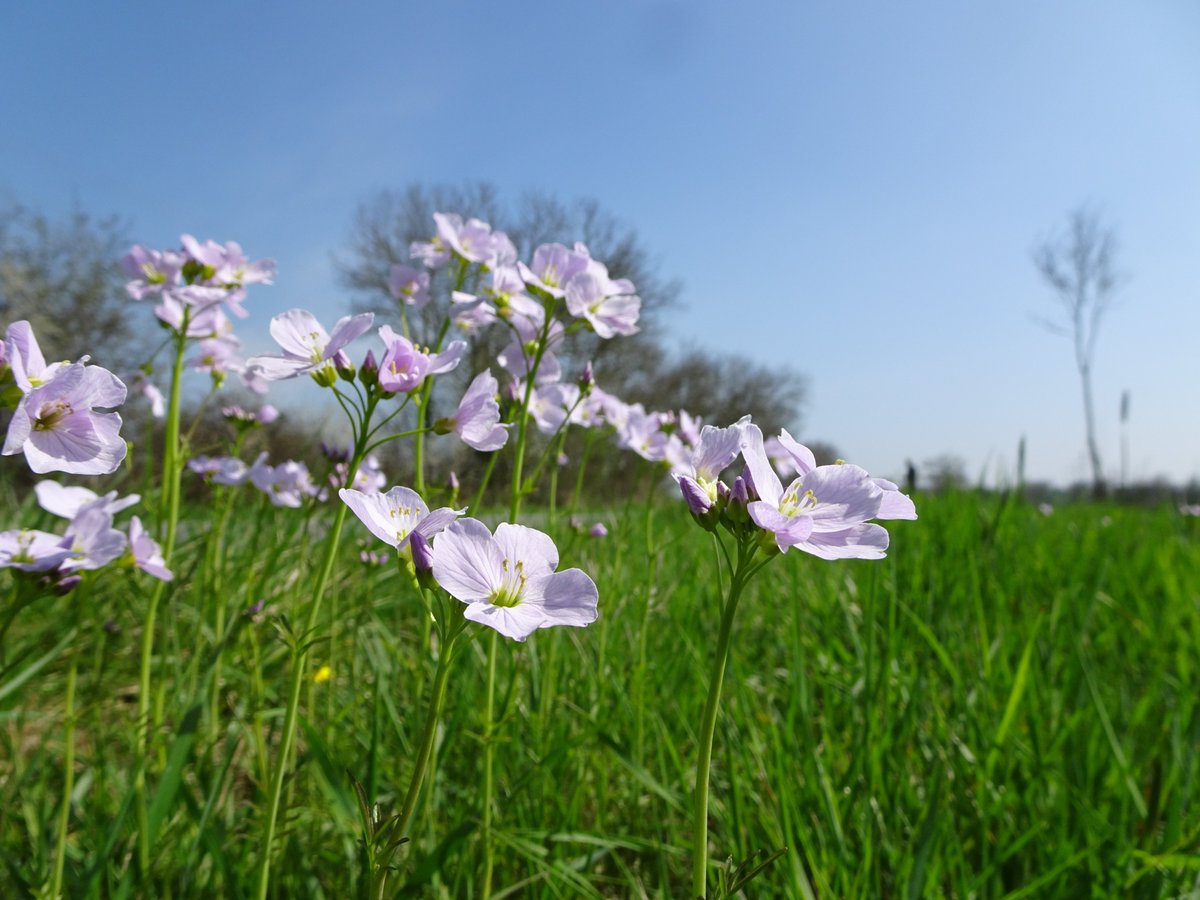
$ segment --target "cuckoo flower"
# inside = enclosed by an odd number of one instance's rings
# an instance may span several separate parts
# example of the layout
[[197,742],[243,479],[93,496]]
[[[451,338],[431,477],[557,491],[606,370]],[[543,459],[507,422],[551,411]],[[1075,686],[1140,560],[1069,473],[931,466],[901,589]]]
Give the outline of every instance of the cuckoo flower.
[[634,285],[627,279],[609,279],[606,267],[596,260],[589,260],[587,268],[573,276],[566,284],[564,289],[567,308],[574,316],[585,319],[599,337],[607,339],[619,335],[632,335],[639,330],[636,324],[640,312],[641,300],[634,292]]
[[128,539],[133,565],[137,568],[156,578],[165,581],[173,581],[173,574],[166,566],[160,547],[143,528],[139,518],[135,515],[131,518]]
[[395,486],[385,494],[367,494],[353,489],[341,489],[338,495],[371,532],[381,540],[396,548],[401,556],[409,555],[408,545],[416,533],[427,540],[444,529],[465,511],[444,507],[431,511],[416,492],[406,487]]
[[115,471],[125,457],[128,448],[119,434],[121,419],[116,412],[105,411],[124,403],[126,386],[106,369],[78,362],[59,368],[48,381],[39,387],[35,387],[20,400],[11,420],[2,452],[5,456],[23,452],[31,469],[38,474],[57,471],[75,474],[109,474]]
[[36,338],[28,321],[21,320],[8,325],[4,346],[8,364],[11,368],[13,378],[22,393],[26,394],[51,380],[57,371],[69,363],[59,362],[47,364]]
[[440,433],[456,433],[464,443],[476,450],[488,452],[500,449],[507,442],[509,425],[500,423],[500,413],[497,399],[498,382],[488,369],[482,372],[474,378],[461,400],[455,415],[435,423],[435,429]]
[[33,572],[42,572],[56,569],[72,555],[71,547],[64,547],[60,536],[37,530],[27,529],[0,532],[0,568],[8,567]]
[[379,364],[378,383],[382,389],[390,393],[404,393],[419,387],[426,377],[446,373],[456,368],[465,353],[467,346],[463,340],[452,341],[444,351],[432,354],[416,346],[407,338],[394,332],[388,325],[380,326],[379,334],[387,349]]
[[267,380],[288,379],[301,374],[312,373],[333,365],[332,361],[339,351],[370,328],[374,317],[372,313],[343,317],[335,324],[332,334],[328,333],[310,312],[300,309],[293,309],[272,318],[269,331],[285,352],[281,355],[265,355],[252,358],[248,362],[249,367],[258,371]]
[[184,253],[175,250],[159,251],[135,245],[121,261],[121,267],[126,276],[132,279],[124,286],[133,300],[142,300],[154,294],[158,294],[179,284],[182,268],[187,259]]
[[188,468],[192,471],[205,477],[215,483],[226,486],[236,486],[244,483],[249,478],[249,466],[242,460],[232,457],[211,458],[201,455],[188,460]]
[[433,543],[433,574],[438,584],[452,596],[468,605],[463,615],[469,620],[484,624],[513,639],[523,641],[537,629],[561,625],[584,627],[597,619],[598,590],[590,577],[577,568],[557,573],[558,553],[553,541],[544,533],[519,525],[501,523],[493,536],[484,524],[474,519],[462,519],[451,524]]
[[303,462],[288,460],[276,466],[272,466],[266,463],[267,454],[262,452],[247,473],[248,479],[261,491],[267,495],[274,506],[296,508],[301,506],[304,498],[317,496],[318,490],[311,477],[307,467]]
[[523,279],[529,287],[555,298],[562,298],[565,294],[564,286],[575,275],[585,270],[590,258],[585,249],[578,246],[573,251],[559,243],[540,245],[535,251],[531,264],[518,263],[518,268]]
[[141,496],[134,494],[118,499],[116,490],[101,496],[83,486],[65,486],[53,480],[44,480],[37,483],[34,488],[38,503],[46,511],[63,518],[74,519],[85,506],[98,505],[113,515],[139,502]]
[[555,434],[567,419],[569,412],[578,402],[580,390],[577,385],[568,383],[542,384],[533,391],[529,408],[529,412],[539,430],[545,434]]
[[127,543],[125,534],[113,527],[113,514],[102,504],[92,504],[83,508],[73,519],[64,536],[62,543],[71,550],[71,557],[62,564],[61,568],[65,571],[92,570],[101,568],[119,557],[125,552]]
[[[867,520],[876,518],[915,518],[916,514],[910,500],[897,492],[885,490],[860,467],[847,464],[817,466],[801,474],[785,489],[767,457],[761,431],[756,425],[746,425],[743,453],[757,499],[748,504],[749,517],[757,526],[772,534],[779,551],[785,551],[792,546],[824,559],[883,557],[889,543],[886,529]],[[810,457],[795,450],[799,445],[786,433],[780,442],[799,463]],[[889,493],[888,508],[884,509],[884,499]]]
[[408,266],[396,264],[390,267],[389,288],[393,296],[408,306],[419,309],[425,306],[429,301],[430,276],[428,272],[424,272]]
[[698,442],[686,464],[672,472],[691,507],[693,498],[707,497],[710,504],[716,502],[718,495],[718,483],[721,472],[733,463],[742,451],[746,439],[745,434],[751,418],[746,416],[727,428],[706,425],[701,429]]

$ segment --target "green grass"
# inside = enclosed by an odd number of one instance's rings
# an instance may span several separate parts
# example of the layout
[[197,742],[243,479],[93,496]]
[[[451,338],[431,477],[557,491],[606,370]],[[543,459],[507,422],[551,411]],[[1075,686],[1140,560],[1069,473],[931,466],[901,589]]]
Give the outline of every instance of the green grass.
[[[716,863],[787,848],[746,890],[752,897],[1166,897],[1200,890],[1196,755],[1200,742],[1196,663],[1200,652],[1200,533],[1170,510],[1069,506],[1048,517],[1025,505],[967,494],[917,498],[920,521],[888,523],[893,546],[886,561],[828,563],[797,553],[778,558],[752,583],[742,601],[717,729],[710,806],[710,858]],[[175,569],[181,576],[160,609],[153,682],[159,722],[149,783],[152,872],[136,873],[136,813],[132,806],[140,628],[149,587],[116,573],[24,610],[6,639],[0,687],[0,897],[35,895],[52,877],[63,780],[66,683],[72,653],[78,662],[74,770],[64,881],[67,896],[239,897],[251,893],[272,750],[281,726],[289,656],[284,622],[300,622],[330,514],[260,509],[241,495],[223,558],[205,563],[210,506],[186,509]],[[718,620],[712,539],[692,524],[682,503],[593,511],[612,531],[606,540],[555,528],[563,566],[584,568],[599,584],[601,619],[590,628],[541,631],[523,645],[503,642],[498,694],[503,717],[497,740],[496,897],[683,897],[689,883],[689,818],[696,736]],[[310,658],[310,672],[335,659],[332,679],[305,687],[296,776],[289,781],[271,886],[275,897],[354,897],[364,890],[359,815],[349,770],[384,814],[397,810],[407,785],[433,669],[422,607],[394,566],[367,568],[356,560],[365,529],[351,520],[333,585],[338,617],[336,654],[322,625]],[[435,766],[393,880],[401,896],[473,897],[481,872],[479,827],[486,640],[467,647],[452,676]],[[38,514],[27,506],[10,518],[33,527]]]

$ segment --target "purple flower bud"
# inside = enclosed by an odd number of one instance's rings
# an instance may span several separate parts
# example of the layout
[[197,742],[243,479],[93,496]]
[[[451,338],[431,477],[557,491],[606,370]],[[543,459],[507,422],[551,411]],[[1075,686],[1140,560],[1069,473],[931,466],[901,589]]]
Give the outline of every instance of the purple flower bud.
[[256,418],[259,423],[264,425],[269,424],[278,419],[279,413],[275,407],[269,404],[265,404],[259,411]]
[[61,596],[65,595],[69,593],[82,582],[82,577],[78,575],[68,575],[58,579],[52,586],[55,593]]
[[723,482],[717,481],[717,488],[718,500],[723,501],[728,501],[731,494],[729,487]]
[[368,351],[359,371],[360,379],[365,386],[371,387],[377,384],[379,368],[372,349]]
[[559,467],[563,467],[569,464],[569,459],[568,455],[564,453],[559,453],[556,459],[556,463]]
[[738,476],[735,480],[731,492],[731,503],[745,507],[749,502],[749,493],[746,481],[743,476]]
[[605,525],[603,523],[597,522],[590,528],[589,535],[594,538],[600,538],[607,537],[609,532]]
[[595,385],[595,379],[592,361],[588,359],[578,380],[579,385],[585,392],[590,390]]
[[714,504],[707,494],[697,483],[688,477],[679,478],[679,486],[691,512],[695,515],[700,516],[708,512]]
[[333,362],[338,375],[344,380],[348,382],[353,382],[356,372],[355,368],[348,354],[343,350],[338,350],[333,357]]
[[248,617],[252,617],[262,612],[265,606],[265,601],[261,599],[245,610],[244,614]]
[[418,584],[422,589],[433,589],[437,584],[433,572],[433,551],[425,536],[415,531],[411,534],[410,543],[413,570]]
[[411,536],[410,541],[414,568],[419,575],[432,572],[433,562],[432,548],[424,536],[418,532],[414,531]]
[[451,470],[448,477],[448,487],[453,492],[457,492],[460,487],[460,482],[455,472]]

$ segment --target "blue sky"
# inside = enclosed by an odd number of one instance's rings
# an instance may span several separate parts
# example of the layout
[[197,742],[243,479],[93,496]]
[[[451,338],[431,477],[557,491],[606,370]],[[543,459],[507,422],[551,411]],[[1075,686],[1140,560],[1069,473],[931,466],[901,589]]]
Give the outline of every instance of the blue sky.
[[1095,204],[1120,231],[1120,265],[1130,278],[1100,337],[1095,382],[1102,453],[1116,473],[1119,394],[1132,391],[1131,463],[1138,476],[1200,477],[1200,390],[1194,360],[1200,325],[1200,5],[1191,2],[829,3],[314,3],[100,4],[5,4],[0,18],[0,195],[54,213],[71,207],[127,216],[132,239],[154,246],[175,246],[180,232],[240,241],[250,254],[279,260],[277,285],[252,293],[253,315],[239,331],[251,346],[264,340],[269,316],[296,305],[333,318],[344,307],[329,258],[347,239],[354,207],[382,187],[486,179],[512,199],[529,188],[594,198],[637,229],[668,275],[683,279],[685,307],[672,322],[679,341],[791,364],[811,380],[803,437],[833,442],[848,458],[884,475],[943,452],[960,455],[973,475],[1012,472],[1019,437],[1029,441],[1029,476],[1063,482],[1087,477],[1078,384],[1068,344],[1032,321],[1054,308],[1030,261],[1031,248],[1081,202]]

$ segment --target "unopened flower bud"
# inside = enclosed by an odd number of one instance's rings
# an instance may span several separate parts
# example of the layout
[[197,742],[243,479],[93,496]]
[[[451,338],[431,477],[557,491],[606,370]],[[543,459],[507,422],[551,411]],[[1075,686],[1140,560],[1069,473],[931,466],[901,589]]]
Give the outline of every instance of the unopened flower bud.
[[425,538],[418,532],[414,532],[410,539],[410,543],[412,554],[412,561],[418,583],[424,588],[431,588],[435,585],[432,568],[433,563],[432,548]]
[[460,482],[458,477],[452,469],[449,473],[447,482],[449,489],[453,492],[457,492],[460,487]]
[[740,526],[748,525],[750,521],[747,508],[749,501],[749,492],[745,479],[739,475],[735,480],[729,496],[729,501],[725,509],[725,513],[728,522]]
[[454,430],[455,424],[455,420],[451,418],[440,418],[434,422],[433,427],[434,433],[440,435],[451,434]]
[[82,577],[78,575],[68,575],[58,579],[52,586],[53,591],[60,597],[69,593],[82,582]]
[[377,361],[372,350],[369,349],[359,371],[359,377],[364,386],[371,387],[377,384],[379,368]]
[[581,374],[578,380],[578,384],[585,395],[590,392],[595,383],[594,371],[592,361],[588,360],[585,365]]
[[679,483],[681,491],[690,511],[695,515],[703,515],[713,508],[713,502],[706,492],[690,478],[680,478]]
[[340,350],[333,356],[333,362],[338,375],[344,380],[348,382],[353,382],[355,378],[356,372],[355,368],[348,354],[344,350]]
[[746,481],[743,476],[738,476],[735,480],[730,493],[730,497],[731,505],[736,504],[744,507],[749,503],[749,493]]
[[279,418],[279,412],[275,407],[269,404],[265,404],[258,412],[256,417],[258,422],[263,425],[270,424]]
[[608,536],[608,530],[603,523],[598,522],[593,525],[589,531],[589,535],[594,538],[602,538]]

